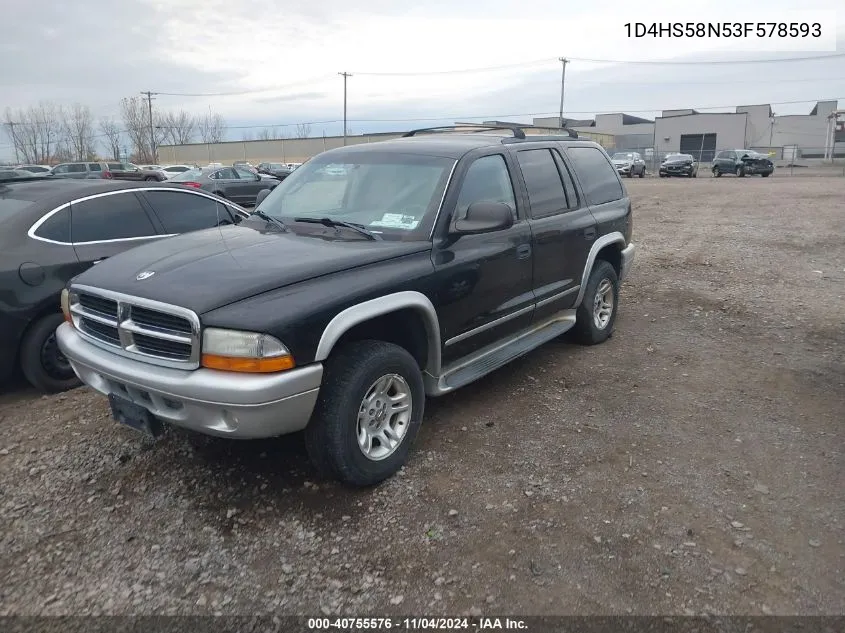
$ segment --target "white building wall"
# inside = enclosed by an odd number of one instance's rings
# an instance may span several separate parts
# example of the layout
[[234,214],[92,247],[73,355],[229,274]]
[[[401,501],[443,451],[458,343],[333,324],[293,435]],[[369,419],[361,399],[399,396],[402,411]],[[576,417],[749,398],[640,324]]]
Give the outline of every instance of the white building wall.
[[745,141],[747,113],[701,113],[685,115],[675,115],[667,117],[658,117],[655,122],[655,133],[654,137],[655,151],[661,155],[668,153],[680,151],[680,139],[682,135],[693,134],[716,134],[716,149],[742,148]]

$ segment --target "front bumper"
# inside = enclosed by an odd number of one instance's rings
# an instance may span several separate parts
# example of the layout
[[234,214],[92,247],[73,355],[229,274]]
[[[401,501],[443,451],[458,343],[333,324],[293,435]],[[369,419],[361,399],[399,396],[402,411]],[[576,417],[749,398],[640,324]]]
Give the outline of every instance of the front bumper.
[[629,243],[628,246],[621,251],[621,259],[619,279],[620,282],[628,277],[635,255],[636,247],[634,243]]
[[691,167],[662,167],[658,170],[660,175],[671,176],[687,176],[691,175],[695,170]]
[[64,323],[57,330],[58,343],[79,378],[88,385],[106,395],[114,393],[148,409],[155,417],[165,422],[205,434],[240,439],[272,437],[302,430],[307,425],[316,402],[323,373],[322,365],[318,363],[275,374],[241,374],[201,368],[191,371],[165,368],[122,357],[95,346],[85,340],[69,324]]
[[616,165],[615,167],[618,173],[622,175],[626,175],[631,172],[632,166],[630,165]]

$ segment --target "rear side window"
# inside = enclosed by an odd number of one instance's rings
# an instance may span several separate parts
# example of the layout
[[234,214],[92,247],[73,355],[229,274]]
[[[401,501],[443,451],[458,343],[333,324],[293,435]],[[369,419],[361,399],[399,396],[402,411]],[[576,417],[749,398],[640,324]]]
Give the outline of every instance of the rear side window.
[[108,169],[111,171],[122,171],[122,165],[119,163],[108,163]]
[[67,207],[55,213],[43,222],[33,234],[40,238],[70,244],[71,240],[70,208]]
[[224,206],[216,201],[206,197],[186,192],[164,191],[145,191],[145,195],[165,229],[166,233],[182,233],[214,227],[224,223],[233,223],[232,216]]
[[85,164],[79,163],[69,164],[67,167],[67,171],[70,173],[82,173],[87,171]]
[[528,193],[532,217],[541,218],[560,213],[569,210],[561,177],[550,150],[546,149],[519,151],[517,157],[525,182]]
[[100,164],[96,163],[89,163],[87,168],[91,171],[96,172],[100,172],[101,168]]
[[142,237],[156,235],[156,231],[149,218],[134,193],[127,192],[118,194],[99,197],[72,203],[71,235],[75,244],[86,242]]
[[569,209],[576,209],[580,206],[580,202],[571,172],[558,150],[553,150],[553,155],[563,182]]
[[620,199],[625,195],[615,169],[602,151],[593,147],[569,147],[567,152],[574,165],[575,171],[580,182],[588,204],[597,205]]

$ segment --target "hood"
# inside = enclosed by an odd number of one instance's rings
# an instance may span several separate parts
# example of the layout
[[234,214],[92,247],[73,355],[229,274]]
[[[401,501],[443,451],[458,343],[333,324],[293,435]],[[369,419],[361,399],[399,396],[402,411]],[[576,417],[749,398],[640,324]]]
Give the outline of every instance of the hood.
[[689,159],[668,159],[663,162],[664,165],[675,165],[692,164],[693,161]]
[[[292,232],[264,232],[246,226],[229,226],[200,231],[164,239],[131,249],[91,268],[73,279],[73,284],[83,284],[190,308],[199,314],[258,294],[323,275],[431,249],[430,242],[373,241],[360,239],[334,240]],[[141,280],[135,279],[142,271],[155,273]]]
[[612,163],[617,166],[622,165],[627,165],[633,163],[633,159],[614,159],[613,158]]

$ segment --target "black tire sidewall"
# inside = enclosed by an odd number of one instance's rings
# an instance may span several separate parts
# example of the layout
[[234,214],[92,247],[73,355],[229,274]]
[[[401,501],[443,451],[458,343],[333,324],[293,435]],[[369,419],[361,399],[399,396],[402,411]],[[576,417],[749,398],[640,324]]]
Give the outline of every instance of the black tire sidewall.
[[[328,361],[315,414],[306,430],[309,452],[317,465],[323,470],[327,468],[344,483],[357,486],[367,486],[376,484],[391,476],[403,466],[421,425],[425,402],[425,391],[421,372],[414,358],[404,349],[396,345],[380,341],[359,341],[346,346]],[[391,373],[401,375],[410,386],[412,401],[412,410],[408,429],[399,447],[388,457],[379,461],[370,460],[361,451],[357,442],[357,413],[367,391],[378,378]]]
[[64,391],[79,386],[81,383],[75,374],[66,380],[61,380],[49,375],[43,365],[41,359],[41,348],[50,335],[54,335],[55,331],[64,319],[62,314],[51,314],[41,318],[30,326],[23,338],[20,350],[20,366],[25,377],[33,386],[45,392],[54,393]]
[[[619,286],[618,277],[615,270],[611,264],[604,260],[597,260],[591,272],[582,302],[577,311],[576,321],[577,335],[580,342],[587,344],[597,344],[609,339],[613,332],[618,312],[619,300]],[[613,287],[614,303],[612,315],[607,325],[602,329],[597,328],[593,320],[593,302],[600,282],[605,278],[609,279]]]

